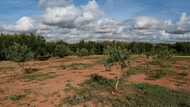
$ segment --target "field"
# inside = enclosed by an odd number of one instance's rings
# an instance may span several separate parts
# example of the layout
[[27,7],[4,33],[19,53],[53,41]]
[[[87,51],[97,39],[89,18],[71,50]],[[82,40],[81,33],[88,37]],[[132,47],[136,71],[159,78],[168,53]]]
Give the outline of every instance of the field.
[[[70,56],[63,58],[50,58],[49,60],[41,61],[30,61],[23,63],[17,63],[9,61],[0,61],[0,107],[190,107],[190,57],[186,57],[178,56],[166,61],[150,61],[143,56],[137,56],[133,55],[130,59],[130,63],[128,67],[121,72],[119,65],[114,65],[110,71],[106,71],[103,64],[104,56],[86,56],[84,57]],[[114,85],[118,76],[121,77],[117,91],[114,89]]]

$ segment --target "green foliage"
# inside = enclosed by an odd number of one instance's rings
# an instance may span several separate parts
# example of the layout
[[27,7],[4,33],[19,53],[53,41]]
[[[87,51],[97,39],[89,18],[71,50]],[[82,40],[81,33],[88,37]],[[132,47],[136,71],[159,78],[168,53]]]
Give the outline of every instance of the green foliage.
[[79,63],[72,63],[74,64],[64,65],[63,64],[62,68],[66,69],[69,68],[67,69],[79,70],[87,68],[91,66],[91,64],[87,64]]
[[154,79],[152,80],[156,79],[159,79],[165,76],[169,73],[171,72],[171,70],[166,68],[163,68],[154,70],[148,72],[148,77],[149,75],[148,79]]
[[71,50],[66,46],[64,45],[56,45],[54,52],[55,50],[55,56],[57,56],[63,58],[64,57],[72,54]]
[[168,47],[161,46],[163,47],[160,47],[160,49],[156,51],[155,57],[158,59],[162,59],[167,60],[172,58],[175,52],[173,49],[169,49]]
[[[186,43],[166,44],[159,44],[143,43],[139,43],[131,42],[133,43],[119,42],[114,41],[112,42],[107,42],[109,41],[102,42],[82,41],[78,43],[73,44],[69,44],[62,41],[47,41],[44,37],[32,34],[29,35],[23,34],[8,35],[2,34],[0,36],[0,60],[14,60],[7,57],[7,56],[10,51],[11,49],[15,50],[14,48],[15,44],[19,45],[23,47],[27,47],[33,55],[33,58],[43,60],[49,59],[47,58],[52,57],[63,57],[69,55],[87,56],[90,55],[100,55],[104,54],[105,50],[109,50],[107,51],[110,52],[110,50],[117,51],[118,48],[119,51],[123,51],[122,53],[126,51],[131,53],[132,54],[144,54],[147,56],[155,56],[159,58],[165,58],[165,59],[169,58],[175,54],[176,55],[190,55],[190,43]],[[117,52],[113,55],[118,61]],[[108,62],[108,63],[112,62],[110,58]]]
[[107,56],[105,63],[105,66],[111,66],[115,63],[120,63],[118,64],[122,67],[120,68],[125,68],[127,65],[125,61],[129,59],[129,54],[128,53],[124,51],[119,48],[115,48],[117,47],[113,48],[109,48],[106,50],[105,51],[105,52]]
[[101,89],[100,88],[100,87],[104,88],[102,87],[106,88],[105,87],[113,88],[114,87],[115,81],[110,79],[107,79],[101,76],[94,74],[96,75],[91,75],[91,78],[83,84],[87,84],[91,86],[92,87]]
[[80,56],[88,56],[89,55],[89,51],[87,49],[83,48],[82,49],[78,49],[77,51],[77,55]]
[[34,72],[32,73],[24,74],[23,79],[27,81],[41,81],[54,78],[55,76],[55,74],[49,73],[42,73],[38,72]]
[[136,74],[145,73],[146,71],[145,67],[143,66],[139,66],[135,67],[131,67],[127,70],[127,74],[128,76]]
[[188,94],[181,92],[177,92],[166,89],[162,87],[157,86],[153,86],[146,84],[137,84],[133,85],[134,88],[144,93],[144,94],[142,95],[147,97],[147,99],[144,99],[145,103],[149,103],[146,101],[150,100],[150,104],[152,105],[151,107],[155,104],[155,107],[169,107],[167,106],[176,107],[189,107],[190,105],[190,98]]
[[[21,57],[22,55],[17,52],[25,53],[28,49],[27,53],[27,54],[24,55],[24,56],[29,54],[28,53],[33,54],[32,56],[35,58],[36,57],[42,55],[40,56],[45,56],[43,55],[47,54],[45,46],[46,44],[44,43],[46,43],[44,38],[43,37],[31,34],[32,35],[26,35],[22,34],[18,35],[3,35],[3,33],[0,37],[0,60],[16,60],[14,59],[12,59],[14,55],[15,55],[19,54],[19,57]],[[22,60],[26,59],[24,58],[18,58],[18,59],[22,61]],[[25,50],[19,50],[19,48],[23,48]],[[11,56],[12,58],[10,59]],[[17,60],[17,58],[15,59]],[[31,52],[28,52],[29,51]]]
[[[96,75],[92,75],[89,80],[85,81],[82,85],[81,83],[81,87],[84,87],[80,89],[79,89],[71,87],[70,90],[70,92],[72,88],[76,93],[77,94],[71,97],[67,97],[64,101],[64,104],[72,106],[72,105],[76,105],[84,102],[84,103],[98,97],[99,96],[96,96],[97,93],[101,93],[98,91],[104,92],[104,90],[112,90],[114,86],[115,80],[110,80],[103,77],[95,74]],[[60,104],[60,107],[62,107],[62,104]]]
[[7,56],[7,59],[12,60],[18,62],[23,62],[27,60],[29,60],[33,58],[33,54],[29,48],[27,46],[23,45],[16,44],[8,48],[7,54],[6,58]]
[[13,96],[8,96],[8,99],[12,101],[18,101],[24,98],[26,95],[11,95]]
[[172,46],[176,51],[178,54],[179,55],[185,55],[189,56],[190,54],[190,43],[188,42],[180,42],[182,43],[177,43]]

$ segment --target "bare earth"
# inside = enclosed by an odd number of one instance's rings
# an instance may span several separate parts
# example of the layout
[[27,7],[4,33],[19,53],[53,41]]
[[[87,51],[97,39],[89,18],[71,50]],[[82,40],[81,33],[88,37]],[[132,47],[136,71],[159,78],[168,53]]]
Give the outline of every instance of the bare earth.
[[[112,71],[105,71],[103,64],[99,63],[103,56],[90,56],[88,57],[68,57],[61,59],[50,59],[46,61],[30,61],[25,63],[24,66],[26,68],[32,68],[38,70],[35,72],[46,74],[50,77],[44,78],[41,80],[28,80],[23,77],[22,69],[17,63],[6,61],[0,62],[0,107],[55,107],[59,104],[60,100],[67,96],[70,94],[64,91],[65,87],[68,83],[77,86],[81,83],[88,79],[91,74],[97,74],[105,77],[110,79],[114,79],[119,75],[120,71],[119,67],[115,66],[112,69]],[[165,77],[161,79],[157,80],[147,80],[145,74],[141,74],[133,75],[128,79],[130,83],[146,83],[151,84],[158,85],[174,90],[182,90],[190,92],[190,72],[186,78],[186,82],[182,85],[177,85],[176,81],[174,81],[173,77]],[[79,69],[65,68],[64,65],[78,64],[86,64],[90,65],[90,66]],[[24,95],[24,98],[17,101],[10,100],[10,96],[14,96],[17,95]],[[187,64],[190,68],[190,61],[188,62],[179,62],[179,64],[176,64],[176,71],[181,64]],[[138,61],[134,64],[142,64],[143,61]]]

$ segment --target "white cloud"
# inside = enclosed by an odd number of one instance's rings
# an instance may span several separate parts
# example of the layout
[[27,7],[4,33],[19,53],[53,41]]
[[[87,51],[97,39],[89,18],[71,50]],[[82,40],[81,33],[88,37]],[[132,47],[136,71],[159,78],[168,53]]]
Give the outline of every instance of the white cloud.
[[189,15],[188,17],[186,13],[182,13],[182,15],[178,24],[179,26],[178,25],[178,30],[185,31],[190,31],[190,17]]
[[45,24],[57,26],[62,27],[70,27],[70,28],[79,26],[88,24],[93,22],[94,21],[95,21],[102,16],[103,16],[103,12],[99,9],[99,7],[96,2],[95,0],[91,0],[93,1],[89,1],[87,5],[79,7],[76,6],[72,4],[68,4],[68,5],[60,7],[47,7],[45,11],[45,13],[43,17],[44,18],[44,22]]
[[68,27],[73,26],[73,23],[76,18],[79,18],[77,17],[81,14],[80,10],[73,5],[72,5],[65,7],[61,7],[47,8],[45,12],[44,18],[44,22],[45,24],[54,25],[65,27]]
[[180,18],[179,22],[175,23],[170,22],[167,27],[166,30],[168,33],[175,34],[184,34],[190,32],[190,17],[189,15],[188,17],[186,13],[182,13],[181,17]]
[[88,1],[90,2],[86,5],[84,6],[82,6],[80,10],[81,10],[81,14],[75,21],[75,23],[76,25],[87,24],[94,21],[98,20],[99,18],[103,16],[104,12],[103,14],[103,11],[100,10],[98,5],[95,0],[91,0],[93,1]]
[[189,15],[188,17],[186,13],[182,13],[180,20],[178,24],[180,25],[189,24],[190,22],[190,17]]
[[161,21],[160,21],[157,19],[150,17],[145,16],[142,16],[135,18],[135,28],[140,29],[145,29],[156,28],[160,27]]
[[70,5],[71,5],[73,0],[39,0],[39,4],[41,8],[42,7],[44,9],[51,7],[51,8],[54,7],[64,7]]
[[[135,23],[134,25],[135,29],[143,30],[143,29],[147,30],[145,29],[157,29],[158,32],[163,31],[167,32],[165,33],[176,34],[184,34],[190,32],[190,18],[186,13],[182,13],[182,14],[179,21],[175,23],[174,23],[170,20],[163,21],[152,17],[142,16],[135,18]],[[161,34],[163,34],[162,32]]]
[[16,23],[15,25],[5,25],[3,26],[4,30],[6,30],[8,32],[31,32],[35,30],[34,24],[34,20],[32,18],[28,17],[27,17],[23,16],[25,17],[20,18]]
[[21,31],[32,31],[30,30],[34,29],[34,25],[33,24],[34,22],[31,18],[27,17],[23,17],[16,22],[16,27],[15,25],[16,30]]

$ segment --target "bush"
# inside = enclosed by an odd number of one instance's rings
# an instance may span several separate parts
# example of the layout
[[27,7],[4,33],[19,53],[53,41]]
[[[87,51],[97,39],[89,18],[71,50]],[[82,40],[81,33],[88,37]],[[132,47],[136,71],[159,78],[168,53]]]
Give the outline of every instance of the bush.
[[56,45],[55,50],[55,51],[54,55],[62,58],[71,54],[73,53],[71,51],[67,46],[63,45],[59,44],[61,45]]
[[8,60],[12,60],[18,62],[23,62],[27,60],[29,60],[33,58],[33,53],[32,52],[27,46],[23,45],[16,44],[14,45],[10,47],[9,47],[7,52],[6,57]]
[[156,52],[155,50],[155,58],[160,59],[167,60],[172,58],[175,52],[175,50],[171,49],[167,48],[169,47],[162,46],[158,49],[157,50]]
[[88,56],[89,55],[89,51],[85,48],[81,48],[83,49],[78,49],[77,51],[77,55],[80,56]]

